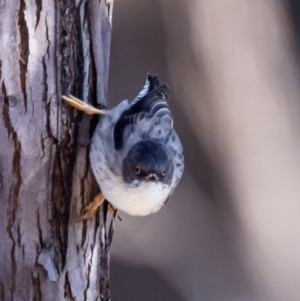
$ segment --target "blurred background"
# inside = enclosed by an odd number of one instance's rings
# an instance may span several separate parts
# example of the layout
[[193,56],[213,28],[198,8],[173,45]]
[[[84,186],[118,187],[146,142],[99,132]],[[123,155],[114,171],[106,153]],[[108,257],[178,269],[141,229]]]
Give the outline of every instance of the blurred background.
[[108,103],[110,107],[125,99],[133,99],[144,84],[147,72],[157,74],[160,80],[170,85],[172,94],[169,103],[174,116],[174,125],[183,143],[186,167],[183,178],[166,208],[156,214],[146,217],[132,217],[122,213],[123,222],[118,222],[112,247],[111,266],[111,278],[112,300],[175,301],[293,301],[300,300],[300,136],[299,41],[300,1],[201,0],[195,1],[172,0],[129,0],[115,2],[114,8]]

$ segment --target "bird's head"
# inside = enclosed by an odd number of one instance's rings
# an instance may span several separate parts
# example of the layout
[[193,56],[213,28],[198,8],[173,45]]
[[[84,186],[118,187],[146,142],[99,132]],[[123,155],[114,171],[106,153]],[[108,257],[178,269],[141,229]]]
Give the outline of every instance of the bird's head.
[[136,180],[140,182],[161,182],[165,184],[170,184],[171,182],[174,169],[172,156],[167,148],[162,144],[154,140],[143,140],[133,145],[132,147],[123,161],[123,178],[126,183],[131,183]]

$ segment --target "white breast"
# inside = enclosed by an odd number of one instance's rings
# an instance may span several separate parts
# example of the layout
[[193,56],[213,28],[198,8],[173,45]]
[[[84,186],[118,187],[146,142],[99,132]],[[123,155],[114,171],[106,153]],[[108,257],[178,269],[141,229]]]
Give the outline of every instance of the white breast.
[[124,183],[120,181],[114,182],[116,181],[108,181],[110,182],[101,183],[101,189],[103,194],[112,205],[117,208],[131,215],[142,216],[148,215],[156,212],[162,208],[170,192],[170,186],[161,183],[145,182],[141,183],[138,187],[134,186],[128,186]]
[[[126,109],[128,106],[128,102],[123,102],[114,110],[110,111],[110,115],[103,117],[99,123],[93,137],[90,152],[90,159],[93,172],[104,196],[114,207],[123,211],[131,215],[144,216],[158,211],[163,207],[165,202],[169,196],[175,180],[174,177],[170,186],[162,183],[147,182],[126,184],[123,180],[121,168],[123,159],[125,155],[118,152],[114,151],[113,130],[114,122],[123,110],[119,109],[122,105]],[[129,148],[131,139],[136,142],[138,138],[129,136],[127,139],[127,148]]]

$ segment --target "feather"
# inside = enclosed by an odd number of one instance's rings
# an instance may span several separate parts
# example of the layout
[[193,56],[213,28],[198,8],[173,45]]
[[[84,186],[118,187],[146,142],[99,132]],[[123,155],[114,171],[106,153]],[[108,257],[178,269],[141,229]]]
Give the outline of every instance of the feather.
[[153,75],[148,74],[147,77],[145,84],[143,88],[140,92],[136,97],[134,100],[132,100],[131,104],[133,104],[137,102],[145,96],[151,91],[158,87],[159,87],[159,82],[157,76],[155,75],[151,76]]
[[125,110],[120,117],[114,128],[114,139],[115,149],[118,150],[122,149],[123,145],[123,140],[124,132],[127,126],[132,125],[139,123],[142,119],[150,119],[154,117],[161,117],[168,115],[172,120],[172,115],[168,107],[167,101],[169,97],[170,91],[169,87],[165,84],[159,85],[159,82],[156,76],[148,75],[147,80],[143,89],[138,95],[130,104],[129,109]]

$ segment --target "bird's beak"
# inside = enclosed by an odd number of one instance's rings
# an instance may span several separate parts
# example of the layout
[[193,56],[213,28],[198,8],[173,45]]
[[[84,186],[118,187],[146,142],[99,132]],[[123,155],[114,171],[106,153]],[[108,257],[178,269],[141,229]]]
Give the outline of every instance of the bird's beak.
[[157,175],[153,173],[150,174],[145,177],[145,178],[147,182],[156,182],[158,179]]

